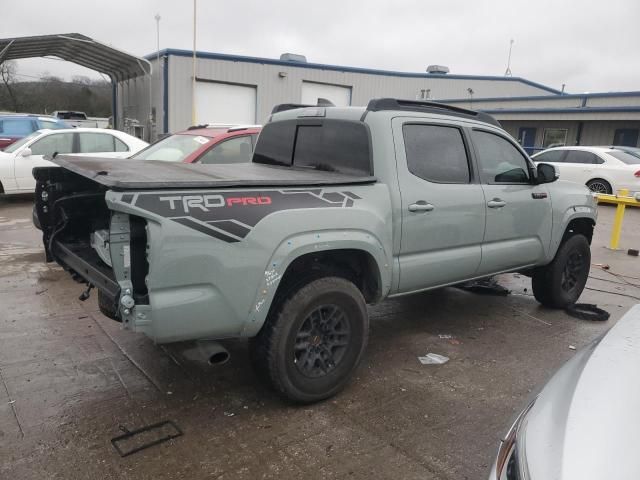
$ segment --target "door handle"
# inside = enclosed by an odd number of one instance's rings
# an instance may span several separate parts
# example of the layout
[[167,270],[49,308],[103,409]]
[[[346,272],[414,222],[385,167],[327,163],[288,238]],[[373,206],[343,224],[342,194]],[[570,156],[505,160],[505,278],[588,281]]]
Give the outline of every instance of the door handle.
[[506,202],[498,198],[494,198],[494,199],[487,202],[487,206],[490,208],[501,208],[505,206]]
[[428,212],[433,211],[435,207],[431,204],[424,201],[420,201],[415,203],[408,206],[408,210],[411,212]]

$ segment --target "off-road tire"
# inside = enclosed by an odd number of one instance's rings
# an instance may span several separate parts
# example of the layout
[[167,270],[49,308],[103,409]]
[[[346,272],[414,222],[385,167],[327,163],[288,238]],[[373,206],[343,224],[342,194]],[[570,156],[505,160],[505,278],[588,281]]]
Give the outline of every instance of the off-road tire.
[[[567,239],[559,248],[553,261],[549,264],[534,271],[532,278],[532,285],[534,296],[538,302],[547,307],[554,308],[565,308],[577,301],[585,287],[590,269],[591,255],[589,243],[586,237],[580,234],[575,234]],[[570,289],[565,281],[569,262],[579,260],[582,268],[574,273],[575,279]]]
[[[282,397],[296,403],[313,403],[333,396],[344,388],[362,358],[368,339],[369,323],[365,301],[361,292],[353,283],[343,278],[331,276],[310,280],[299,287],[291,290],[272,308],[264,325],[256,337],[250,339],[250,353],[253,365],[259,375]],[[296,358],[299,336],[306,322],[319,310],[326,308],[339,308],[343,314],[341,322],[346,322],[349,334],[339,360],[326,372],[314,377],[303,371],[305,364]]]

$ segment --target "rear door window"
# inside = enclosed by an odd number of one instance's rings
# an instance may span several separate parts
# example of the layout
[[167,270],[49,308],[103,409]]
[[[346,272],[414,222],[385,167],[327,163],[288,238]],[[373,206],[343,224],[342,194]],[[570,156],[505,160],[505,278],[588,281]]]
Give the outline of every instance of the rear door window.
[[403,125],[403,132],[408,170],[413,174],[429,182],[444,183],[470,183],[470,172],[467,154],[461,131],[455,127],[413,124]]
[[103,133],[79,133],[79,153],[86,153],[115,152],[115,139],[112,135]]
[[569,150],[565,158],[564,163],[585,164],[596,164],[601,163],[596,155],[590,152],[583,151],[579,150]]

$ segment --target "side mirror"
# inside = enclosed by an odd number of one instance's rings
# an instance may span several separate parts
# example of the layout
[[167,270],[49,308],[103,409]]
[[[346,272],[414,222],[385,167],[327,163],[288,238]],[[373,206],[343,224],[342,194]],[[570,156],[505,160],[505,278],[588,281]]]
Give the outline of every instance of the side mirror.
[[537,183],[539,184],[550,183],[555,181],[559,178],[559,174],[555,166],[545,163],[538,163],[537,166]]
[[28,157],[32,155],[32,151],[31,149],[27,147],[28,148],[24,148],[20,153],[21,156],[24,157]]

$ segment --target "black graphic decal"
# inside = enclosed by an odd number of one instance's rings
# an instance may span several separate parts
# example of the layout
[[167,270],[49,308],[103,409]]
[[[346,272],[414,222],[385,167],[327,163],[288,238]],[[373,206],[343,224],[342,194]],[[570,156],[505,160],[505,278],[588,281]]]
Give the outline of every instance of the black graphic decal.
[[359,196],[351,192],[325,192],[321,189],[297,189],[295,190],[228,192],[223,193],[199,192],[195,191],[186,193],[139,193],[134,197],[129,194],[124,194],[121,200],[137,207],[173,220],[180,224],[227,242],[237,242],[245,238],[255,225],[269,214],[283,210],[332,207],[341,208],[352,207]]

